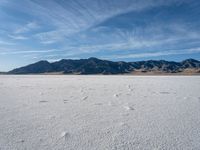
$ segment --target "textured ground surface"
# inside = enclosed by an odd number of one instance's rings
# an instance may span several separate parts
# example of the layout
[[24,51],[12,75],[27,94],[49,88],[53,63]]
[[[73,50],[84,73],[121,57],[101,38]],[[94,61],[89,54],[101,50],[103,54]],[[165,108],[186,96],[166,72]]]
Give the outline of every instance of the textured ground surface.
[[135,150],[139,149],[150,150],[154,149],[169,150],[178,150],[189,149],[198,150],[200,146],[200,77],[180,77],[176,76],[164,77],[115,76],[38,76],[0,76],[0,150],[61,150],[65,149],[70,150]]

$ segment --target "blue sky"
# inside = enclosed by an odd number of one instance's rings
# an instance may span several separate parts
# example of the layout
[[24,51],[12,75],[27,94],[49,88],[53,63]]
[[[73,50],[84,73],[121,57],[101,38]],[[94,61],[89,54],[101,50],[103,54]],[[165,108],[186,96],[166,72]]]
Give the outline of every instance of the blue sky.
[[63,58],[70,59],[76,59],[92,57],[117,61],[119,60],[128,61],[133,61],[153,59],[157,60],[162,59],[178,61],[188,58],[200,59],[200,1],[196,0],[19,0],[0,0],[0,71],[7,71],[17,67],[21,66],[41,60],[56,61]]

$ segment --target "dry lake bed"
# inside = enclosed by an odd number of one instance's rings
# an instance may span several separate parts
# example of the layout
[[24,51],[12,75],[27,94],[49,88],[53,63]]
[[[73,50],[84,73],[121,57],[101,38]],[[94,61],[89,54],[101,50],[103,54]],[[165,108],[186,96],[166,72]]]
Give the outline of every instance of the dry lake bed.
[[0,78],[0,150],[99,150],[200,150],[200,76],[82,76],[46,75],[12,76],[2,75]]

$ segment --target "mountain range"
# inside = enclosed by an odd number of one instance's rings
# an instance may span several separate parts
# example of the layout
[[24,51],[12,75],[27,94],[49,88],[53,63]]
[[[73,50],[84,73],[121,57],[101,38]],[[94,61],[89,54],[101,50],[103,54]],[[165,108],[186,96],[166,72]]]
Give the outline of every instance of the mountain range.
[[180,74],[184,73],[191,74],[200,74],[200,61],[193,59],[188,59],[181,62],[168,61],[162,60],[150,60],[146,61],[128,62],[121,61],[117,62],[110,61],[106,60],[102,60],[97,58],[92,57],[92,58],[76,60],[68,59],[63,59],[59,61],[50,63],[51,62],[45,61],[41,61],[19,68],[9,71],[8,74],[50,74],[54,73],[59,74]]

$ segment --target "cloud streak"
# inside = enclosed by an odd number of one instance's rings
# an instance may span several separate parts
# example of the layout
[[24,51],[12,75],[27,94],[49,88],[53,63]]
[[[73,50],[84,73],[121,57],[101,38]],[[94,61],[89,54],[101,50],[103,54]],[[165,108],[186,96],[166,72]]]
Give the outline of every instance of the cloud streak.
[[[79,0],[59,1],[52,0],[48,1],[30,0],[22,0],[27,7],[22,6],[24,5],[19,5],[15,3],[14,7],[20,9],[25,12],[32,16],[37,16],[39,20],[50,24],[56,28],[49,31],[41,32],[38,37],[44,43],[50,43],[49,40],[55,41],[54,35],[62,32],[63,37],[86,30],[94,26],[99,24],[104,21],[117,15],[125,13],[131,11],[142,11],[143,9],[147,9],[158,6],[167,5],[175,1],[165,2],[161,0],[155,2],[154,0],[144,1],[145,0],[140,1],[132,0],[133,1],[127,0],[122,1],[118,0],[109,2],[104,0],[96,0],[92,1],[92,0],[83,1]],[[31,22],[22,27],[16,30],[15,33],[21,33],[26,32],[33,28],[37,28],[37,23]],[[41,36],[46,36],[47,34],[49,39],[45,42],[46,38],[41,38]],[[61,40],[63,38],[57,38],[57,40]]]
[[55,52],[59,52],[59,50],[53,50],[55,49],[51,50],[29,50],[19,51],[15,51],[11,50],[13,51],[8,51],[0,52],[0,55],[8,55],[23,54],[35,54],[46,53]]
[[145,53],[134,54],[120,55],[121,56],[116,55],[108,57],[105,56],[105,57],[102,58],[111,59],[119,59],[132,58],[136,59],[134,58],[147,58],[151,57],[152,59],[152,57],[167,56],[174,55],[187,54],[200,53],[200,47],[196,48],[189,49],[179,50],[173,50],[161,51],[157,52]]
[[18,28],[13,32],[16,34],[25,33],[30,31],[33,30],[40,28],[39,27],[39,25],[35,22],[30,22]]
[[50,0],[46,1],[36,0],[20,0],[20,4],[18,0],[0,0],[0,21],[3,22],[0,26],[0,46],[5,49],[0,51],[0,63],[4,64],[3,59],[12,60],[10,63],[15,63],[15,60],[28,63],[28,58],[37,60],[42,59],[48,59],[55,60],[61,58],[83,58],[91,56],[98,57],[105,57],[109,59],[117,58],[121,60],[132,59],[136,58],[141,59],[160,57],[164,57],[186,54],[195,58],[200,58],[199,50],[191,51],[195,47],[200,47],[199,36],[200,32],[200,23],[199,19],[200,15],[200,2],[193,0],[121,0]]

